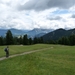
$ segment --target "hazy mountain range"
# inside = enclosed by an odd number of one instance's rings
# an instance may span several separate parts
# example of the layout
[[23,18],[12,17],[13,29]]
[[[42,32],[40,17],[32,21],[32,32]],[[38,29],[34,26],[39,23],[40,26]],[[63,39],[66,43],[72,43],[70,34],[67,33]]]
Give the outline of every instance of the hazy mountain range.
[[[27,31],[28,30],[25,30],[21,31],[23,30],[13,29],[9,29],[12,33],[14,36],[17,36],[25,34]],[[0,29],[0,36],[5,36],[8,30],[8,29]]]
[[36,28],[32,30],[27,32],[26,34],[30,37],[32,38],[36,37],[40,37],[54,30],[52,29],[40,29]]
[[[18,36],[27,34],[29,38],[30,36],[32,38],[36,37],[40,37],[54,30],[52,29],[40,29],[36,28],[32,30],[23,30],[13,29],[9,29],[10,31],[11,31],[14,36]],[[0,36],[5,36],[8,30],[8,29],[1,29],[0,30]]]
[[[75,29],[66,30],[61,28],[56,30],[50,29],[40,29],[36,28],[32,30],[22,30],[14,29],[10,29],[10,30],[14,36],[18,36],[22,35],[22,36],[26,34],[29,35],[27,36],[33,38],[36,37],[44,37],[42,38],[46,41],[52,40],[56,40],[64,36],[68,36],[72,34],[75,34]],[[0,36],[5,36],[5,35],[7,31],[7,28],[6,30],[4,29],[0,29]]]

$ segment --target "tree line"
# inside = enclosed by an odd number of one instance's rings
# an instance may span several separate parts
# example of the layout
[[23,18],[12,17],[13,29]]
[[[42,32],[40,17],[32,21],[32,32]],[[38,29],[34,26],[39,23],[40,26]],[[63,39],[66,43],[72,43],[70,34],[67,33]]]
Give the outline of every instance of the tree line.
[[59,44],[64,45],[68,45],[72,46],[75,45],[75,34],[73,34],[69,36],[64,36],[60,38],[57,40],[51,40],[45,43],[52,44]]
[[25,45],[30,45],[39,43],[43,43],[43,41],[42,37],[38,38],[35,37],[34,39],[30,38],[28,38],[27,34],[22,36],[13,36],[12,32],[9,30],[8,30],[5,36],[6,37],[2,37],[1,35],[0,40],[0,45],[22,45],[20,44]]
[[30,38],[29,39],[27,35],[19,36],[20,37],[13,36],[10,30],[8,30],[5,37],[2,37],[1,35],[0,40],[0,45],[30,45],[40,43],[52,44],[56,44],[67,45],[75,45],[75,34],[73,34],[67,37],[64,37],[64,36],[60,38],[57,40],[52,40],[46,41],[42,39],[44,38],[40,37],[40,38],[35,37],[34,39]]

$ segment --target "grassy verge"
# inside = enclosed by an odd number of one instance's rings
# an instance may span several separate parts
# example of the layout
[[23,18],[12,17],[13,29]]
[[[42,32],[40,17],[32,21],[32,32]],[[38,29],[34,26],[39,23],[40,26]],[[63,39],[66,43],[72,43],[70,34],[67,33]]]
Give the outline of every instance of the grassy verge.
[[10,58],[6,60],[0,61],[0,75],[75,75],[75,49],[74,51],[75,47],[73,46],[74,47],[68,46],[64,46],[56,45],[58,46],[52,45],[51,44],[51,48],[44,51],[42,51],[38,52],[25,55],[21,56],[13,57],[15,58]]

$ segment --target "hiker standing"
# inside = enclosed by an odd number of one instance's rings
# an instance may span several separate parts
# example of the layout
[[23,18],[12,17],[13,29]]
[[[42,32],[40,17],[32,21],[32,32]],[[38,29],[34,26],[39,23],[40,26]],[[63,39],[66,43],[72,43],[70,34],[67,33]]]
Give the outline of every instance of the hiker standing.
[[6,57],[9,57],[9,49],[8,45],[5,49],[6,55]]

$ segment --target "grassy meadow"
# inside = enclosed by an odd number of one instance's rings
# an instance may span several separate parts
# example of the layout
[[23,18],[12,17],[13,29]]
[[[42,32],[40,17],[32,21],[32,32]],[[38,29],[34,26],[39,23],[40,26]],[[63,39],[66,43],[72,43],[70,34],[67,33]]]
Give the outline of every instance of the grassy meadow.
[[[17,54],[30,51],[35,50],[47,48],[51,47],[49,46],[51,45],[43,44],[38,44],[36,45],[24,45],[26,46],[20,45],[9,45],[9,51],[10,55]],[[5,54],[4,50],[6,46],[0,46],[0,57],[6,56],[5,55]]]
[[[55,45],[39,44],[35,44],[37,45],[27,46],[10,46],[10,50],[12,50],[9,52],[13,52],[11,54],[21,53],[27,51],[35,50],[43,48],[51,48],[49,49],[48,49],[41,51],[29,54],[24,55],[11,58],[10,58],[0,61],[0,75],[75,75],[75,46],[71,46]],[[4,48],[1,45],[0,50]],[[5,54],[1,53],[4,54],[0,56],[2,56]]]

